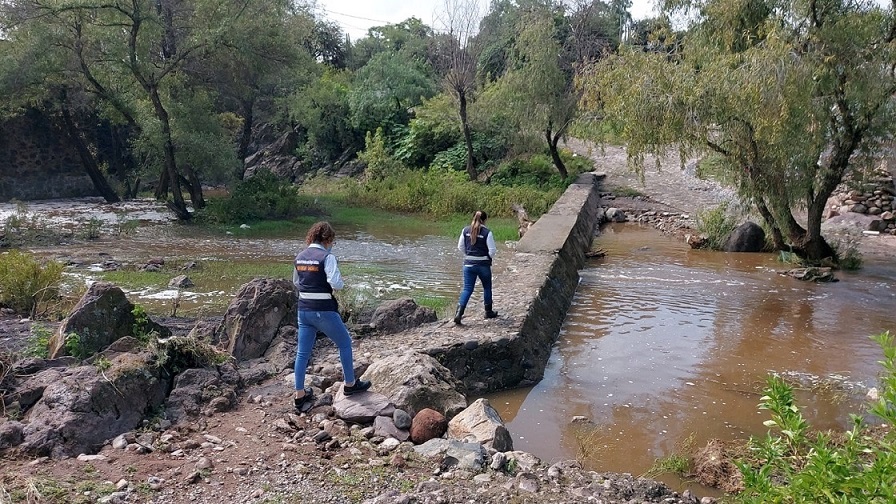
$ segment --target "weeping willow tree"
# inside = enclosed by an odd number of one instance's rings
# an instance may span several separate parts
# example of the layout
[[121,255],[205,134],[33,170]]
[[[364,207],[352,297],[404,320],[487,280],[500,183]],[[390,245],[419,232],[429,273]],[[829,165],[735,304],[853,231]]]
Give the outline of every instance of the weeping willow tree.
[[[688,28],[678,35],[681,43],[662,45],[673,50],[653,52],[642,47],[630,47],[588,69],[577,82],[584,93],[582,105],[595,117],[619,120],[633,166],[642,167],[645,154],[658,154],[675,145],[683,156],[715,153],[722,157],[725,173],[735,182],[738,193],[765,220],[776,248],[790,249],[812,262],[837,255],[821,234],[823,211],[829,196],[848,174],[868,167],[875,153],[892,132],[896,86],[896,28],[893,4],[887,10],[861,0],[687,0],[667,4],[666,14],[688,18]],[[805,222],[794,216],[805,213]]]

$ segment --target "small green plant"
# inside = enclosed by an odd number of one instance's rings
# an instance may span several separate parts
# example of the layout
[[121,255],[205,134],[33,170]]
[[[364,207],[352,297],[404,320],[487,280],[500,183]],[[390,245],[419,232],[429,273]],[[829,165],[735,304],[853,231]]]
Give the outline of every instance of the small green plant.
[[79,359],[83,359],[89,356],[89,352],[82,337],[76,332],[71,332],[66,335],[65,344],[65,349],[67,354]]
[[737,227],[736,220],[729,214],[729,204],[725,202],[716,207],[699,212],[696,217],[696,222],[698,230],[707,237],[707,247],[712,250],[721,250],[730,233]]
[[112,363],[106,356],[100,355],[94,360],[93,364],[101,373],[107,371],[112,367]]
[[851,237],[844,240],[833,242],[832,246],[838,259],[838,265],[841,269],[853,271],[861,269],[863,261],[862,256],[859,250],[859,238]]
[[576,460],[584,467],[588,461],[594,460],[601,445],[598,441],[601,433],[599,429],[592,422],[588,422],[579,426],[574,433],[574,438],[576,449]]
[[622,197],[628,197],[632,198],[639,197],[645,197],[644,193],[634,188],[627,186],[622,186],[614,189],[613,192],[615,196]]
[[145,344],[152,340],[155,337],[157,337],[157,333],[152,329],[153,325],[145,309],[140,305],[134,305],[132,311],[135,321],[132,327],[132,335],[140,341]]
[[86,221],[82,223],[82,230],[84,238],[88,240],[94,240],[100,238],[103,221],[96,217],[92,217]]
[[695,441],[695,436],[693,433],[677,444],[673,452],[667,456],[656,459],[653,464],[642,476],[646,478],[656,478],[665,474],[674,474],[682,477],[686,477],[692,473],[692,460],[690,454],[693,449]]
[[404,172],[406,169],[400,161],[390,155],[387,150],[386,145],[385,136],[382,128],[378,128],[373,135],[368,131],[365,138],[365,149],[358,153],[358,158],[366,164],[365,175],[368,180],[380,180],[389,175],[394,175]]
[[[842,435],[835,436],[829,433],[812,431],[794,401],[793,390],[781,377],[773,376],[768,379],[760,407],[771,412],[771,418],[764,424],[773,429],[763,438],[749,441],[753,460],[739,460],[738,465],[744,477],[744,491],[735,497],[736,502],[760,504],[769,502],[790,503],[828,502],[833,503],[893,503],[893,490],[896,486],[896,434],[889,430],[883,431],[868,426],[861,416],[853,415],[851,428]],[[881,363],[884,369],[879,397],[869,408],[870,413],[891,426],[896,420],[896,346],[893,335],[888,331],[873,337],[883,350],[884,359]]]
[[346,324],[352,324],[359,323],[364,316],[371,314],[374,308],[374,301],[369,292],[359,289],[351,287],[347,287],[335,292],[335,296],[339,307],[339,312]]
[[31,334],[27,340],[26,345],[22,353],[24,357],[47,358],[49,355],[49,343],[52,336],[50,329],[43,325],[39,324],[32,324],[31,329]]
[[516,458],[512,458],[506,461],[505,468],[505,472],[511,475],[515,475],[519,469],[519,464]]
[[64,265],[55,261],[40,261],[29,253],[13,250],[0,255],[0,305],[8,306],[17,312],[34,316],[42,304],[59,296],[59,288],[61,284]]
[[229,197],[210,199],[207,208],[200,214],[199,219],[221,224],[239,224],[274,219],[292,219],[302,214],[308,207],[308,203],[298,195],[297,188],[287,181],[282,180],[268,171],[263,171],[241,182],[234,188]]
[[133,233],[139,226],[140,222],[136,219],[128,219],[126,213],[118,213],[116,216],[116,231],[118,236],[125,235],[129,235]]

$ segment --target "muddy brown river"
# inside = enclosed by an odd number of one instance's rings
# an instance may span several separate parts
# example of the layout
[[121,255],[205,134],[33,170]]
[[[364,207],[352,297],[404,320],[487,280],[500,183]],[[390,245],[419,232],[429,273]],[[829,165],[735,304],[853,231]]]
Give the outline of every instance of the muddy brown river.
[[[783,374],[799,386],[798,397],[812,426],[823,428],[845,427],[850,412],[859,413],[867,390],[875,386],[881,352],[869,335],[896,328],[896,264],[868,262],[858,273],[838,272],[839,283],[807,284],[776,273],[785,267],[771,254],[730,254],[692,250],[685,244],[651,229],[625,224],[606,227],[595,243],[608,252],[606,258],[589,261],[542,381],[533,388],[513,390],[487,396],[507,423],[517,449],[528,451],[547,461],[579,457],[590,469],[643,474],[656,459],[681,451],[688,439],[693,447],[701,447],[710,438],[737,439],[767,432],[762,423],[768,417],[756,409],[768,373]],[[386,221],[355,228],[338,227],[336,251],[347,283],[378,299],[427,296],[442,298],[452,305],[460,287],[455,238],[414,232]],[[132,236],[65,248],[68,255],[134,261],[160,256],[195,261],[227,261],[232,264],[283,263],[283,277],[289,276],[292,255],[301,247],[303,229],[288,237],[243,239],[157,223],[141,227]],[[240,286],[223,282],[183,291],[184,303],[219,303],[230,299]],[[147,289],[128,293],[134,303],[165,303],[174,291]],[[497,262],[495,281],[500,282],[501,261]],[[588,423],[572,423],[576,415],[588,419]],[[681,489],[680,482],[667,476],[666,481]]]
[[[775,272],[786,268],[771,254],[728,254],[690,249],[686,244],[647,228],[629,224],[606,227],[595,243],[608,252],[606,258],[590,262],[581,273],[581,282],[542,381],[533,388],[495,394],[488,397],[507,423],[517,448],[534,453],[547,460],[580,458],[592,469],[643,474],[657,458],[681,452],[689,440],[693,448],[703,447],[708,439],[740,439],[768,432],[762,423],[769,415],[756,409],[767,374],[776,373],[791,379],[798,387],[798,398],[812,427],[843,428],[851,412],[860,413],[867,389],[875,386],[882,352],[868,336],[887,330],[896,331],[896,264],[869,263],[858,273],[838,272],[839,283],[806,284]],[[591,423],[571,423],[574,416],[585,416]],[[682,487],[674,477],[663,477],[670,485]]]

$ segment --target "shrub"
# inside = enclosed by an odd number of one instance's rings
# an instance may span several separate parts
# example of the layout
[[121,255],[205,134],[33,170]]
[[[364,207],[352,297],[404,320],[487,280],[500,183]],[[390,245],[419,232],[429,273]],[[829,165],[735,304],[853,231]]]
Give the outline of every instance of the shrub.
[[0,255],[0,304],[9,307],[21,314],[35,315],[38,308],[42,303],[58,297],[64,266],[60,263],[53,261],[40,262],[32,254],[13,250]]
[[365,173],[367,180],[380,180],[388,176],[404,171],[403,164],[398,160],[390,155],[386,147],[385,137],[382,128],[377,128],[375,134],[367,133],[365,139],[365,150],[358,153],[358,158],[366,164],[366,168]]
[[696,218],[697,227],[700,232],[707,237],[707,247],[713,250],[721,250],[730,233],[737,227],[736,220],[730,215],[728,202],[725,202],[716,207],[699,212]]
[[203,213],[204,217],[210,221],[225,224],[252,222],[263,220],[288,219],[301,215],[307,206],[292,184],[279,178],[270,172],[261,172],[237,184],[228,198],[210,200],[206,209]]
[[[823,432],[813,433],[794,400],[792,387],[776,376],[770,376],[759,408],[770,411],[772,417],[764,423],[775,430],[762,439],[751,439],[750,446],[756,460],[737,462],[744,475],[744,491],[736,497],[736,502],[755,503],[780,502],[841,502],[884,503],[893,502],[893,490],[896,484],[896,434],[889,430],[882,431],[866,425],[860,416],[852,415],[852,428],[841,436]],[[883,350],[885,359],[881,362],[884,368],[879,397],[870,408],[870,413],[892,426],[896,420],[896,345],[889,331],[874,337]]]

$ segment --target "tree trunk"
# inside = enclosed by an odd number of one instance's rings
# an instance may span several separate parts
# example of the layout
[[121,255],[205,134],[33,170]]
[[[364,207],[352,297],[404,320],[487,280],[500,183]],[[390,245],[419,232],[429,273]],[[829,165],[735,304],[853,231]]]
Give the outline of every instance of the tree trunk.
[[459,108],[459,113],[466,150],[466,170],[471,181],[476,181],[477,175],[474,164],[472,137],[471,128],[470,130],[467,114],[467,103],[466,92],[463,90],[458,90]]
[[205,207],[205,203],[202,190],[201,182],[195,171],[188,163],[184,168],[187,174],[187,185],[190,195],[192,204],[194,209],[201,209]]
[[244,113],[244,117],[238,145],[238,156],[240,161],[244,162],[248,154],[248,147],[250,143],[254,121],[253,111],[254,105],[253,100],[250,99],[243,102]]
[[557,147],[561,134],[558,130],[557,135],[552,135],[552,123],[549,122],[549,124],[545,131],[545,135],[552,160],[559,173],[564,179],[568,177],[568,172],[561,158]]
[[191,215],[187,208],[182,192],[175,156],[175,151],[172,139],[169,116],[163,105],[156,86],[149,86],[148,90],[153,104],[156,115],[160,122],[162,129],[162,133],[164,140],[164,163],[167,180],[170,186],[172,199],[167,205],[175,214],[178,219],[183,220],[189,220]]
[[91,180],[95,188],[108,203],[116,203],[121,201],[119,196],[109,183],[100,169],[96,160],[85,143],[78,130],[68,110],[63,105],[62,110],[62,116],[67,132],[69,138],[77,151],[82,164]]

